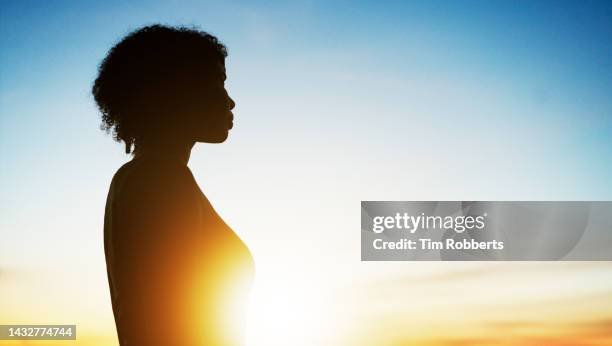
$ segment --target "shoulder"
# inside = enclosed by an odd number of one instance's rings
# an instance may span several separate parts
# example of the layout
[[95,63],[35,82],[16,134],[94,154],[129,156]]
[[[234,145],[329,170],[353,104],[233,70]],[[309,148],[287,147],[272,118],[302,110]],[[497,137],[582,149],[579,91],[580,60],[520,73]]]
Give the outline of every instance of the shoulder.
[[114,175],[111,185],[111,191],[115,197],[125,201],[129,200],[133,201],[136,200],[142,203],[149,204],[155,202],[166,202],[171,203],[180,200],[188,201],[193,192],[197,190],[197,186],[191,172],[188,167],[179,163],[170,161],[146,160],[132,160],[121,167]]

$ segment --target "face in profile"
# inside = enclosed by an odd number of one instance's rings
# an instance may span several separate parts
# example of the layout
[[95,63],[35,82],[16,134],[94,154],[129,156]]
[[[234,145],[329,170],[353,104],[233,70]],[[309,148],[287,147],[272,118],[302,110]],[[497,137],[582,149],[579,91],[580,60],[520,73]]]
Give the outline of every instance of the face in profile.
[[225,87],[226,73],[224,61],[218,63],[208,67],[202,71],[192,71],[191,74],[196,75],[192,85],[187,87],[184,93],[189,95],[186,104],[183,115],[186,119],[185,123],[186,127],[185,130],[192,139],[197,142],[214,143],[219,143],[224,142],[227,138],[230,130],[233,126],[233,121],[234,117],[232,111],[235,106],[235,102],[230,97]]
[[181,145],[196,142],[221,143],[227,139],[229,130],[233,127],[233,109],[235,104],[226,91],[224,84],[226,78],[225,61],[227,54],[225,46],[215,37],[205,32],[189,28],[152,25],[137,30],[129,34],[109,50],[99,67],[97,77],[92,88],[92,93],[102,115],[102,129],[113,131],[114,139],[125,142],[126,154],[141,145],[164,144],[174,142]]

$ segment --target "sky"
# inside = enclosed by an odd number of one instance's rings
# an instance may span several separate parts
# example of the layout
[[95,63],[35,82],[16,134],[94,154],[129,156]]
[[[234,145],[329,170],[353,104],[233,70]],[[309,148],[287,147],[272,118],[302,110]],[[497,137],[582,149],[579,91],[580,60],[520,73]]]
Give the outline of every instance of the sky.
[[83,332],[82,345],[116,344],[106,278],[102,240],[103,209],[113,172],[131,158],[103,130],[90,92],[98,64],[111,46],[127,33],[146,24],[194,25],[215,35],[228,47],[226,87],[236,103],[234,127],[226,144],[195,146],[189,165],[205,194],[228,224],[245,241],[255,256],[257,275],[249,345],[285,345],[288,338],[306,345],[430,344],[435,345],[486,344],[576,344],[595,345],[609,341],[612,305],[612,266],[609,262],[559,263],[368,263],[359,261],[359,201],[364,200],[610,200],[612,196],[612,3],[605,1],[411,1],[407,2],[303,1],[235,2],[177,1],[0,1],[0,295],[0,323],[77,323]]

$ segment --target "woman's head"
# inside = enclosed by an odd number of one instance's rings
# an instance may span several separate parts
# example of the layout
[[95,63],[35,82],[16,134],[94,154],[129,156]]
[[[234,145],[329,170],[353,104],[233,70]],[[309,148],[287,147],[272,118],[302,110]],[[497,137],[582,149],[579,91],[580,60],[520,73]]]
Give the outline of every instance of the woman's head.
[[100,65],[92,92],[102,116],[102,128],[108,131],[112,130],[115,140],[125,142],[127,153],[131,152],[132,147],[148,141],[171,140],[217,143],[224,142],[232,125],[233,116],[231,110],[235,105],[224,88],[226,48],[213,36],[205,32],[189,28],[152,25],[136,30],[125,37],[111,49]]

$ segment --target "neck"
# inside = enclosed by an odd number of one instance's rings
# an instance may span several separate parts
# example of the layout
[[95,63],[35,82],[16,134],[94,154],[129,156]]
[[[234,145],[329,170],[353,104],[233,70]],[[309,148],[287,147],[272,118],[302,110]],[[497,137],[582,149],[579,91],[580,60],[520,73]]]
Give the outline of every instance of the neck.
[[191,150],[196,142],[191,141],[189,142],[176,142],[156,141],[154,142],[142,142],[137,145],[134,152],[134,158],[150,157],[161,158],[168,158],[179,161],[183,164],[187,165],[190,157]]

